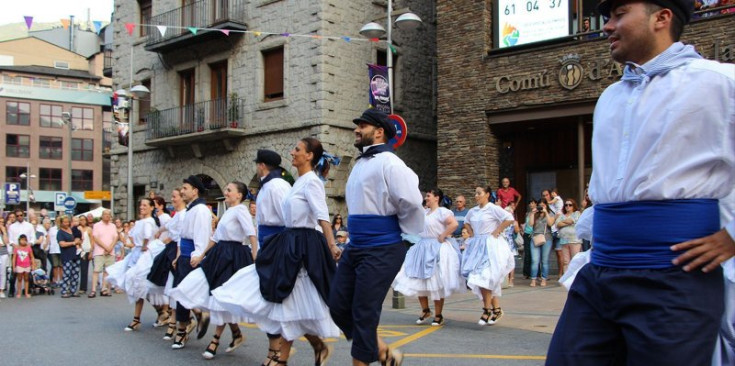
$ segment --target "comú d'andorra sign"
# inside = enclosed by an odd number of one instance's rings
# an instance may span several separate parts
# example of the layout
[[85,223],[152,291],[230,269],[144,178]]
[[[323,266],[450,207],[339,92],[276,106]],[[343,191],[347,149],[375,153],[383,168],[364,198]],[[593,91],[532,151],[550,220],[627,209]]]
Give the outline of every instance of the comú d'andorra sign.
[[[584,80],[598,81],[604,78],[611,80],[618,80],[623,75],[623,65],[606,58],[600,58],[583,64],[580,56],[576,54],[568,54],[560,58],[560,68],[553,70],[543,70],[537,73],[512,75],[503,76],[495,78],[495,87],[498,93],[503,94],[511,92],[525,91],[546,88],[557,82],[560,87],[567,90],[572,90],[579,86]],[[721,46],[715,42],[711,59],[721,62],[735,62],[735,45]]]

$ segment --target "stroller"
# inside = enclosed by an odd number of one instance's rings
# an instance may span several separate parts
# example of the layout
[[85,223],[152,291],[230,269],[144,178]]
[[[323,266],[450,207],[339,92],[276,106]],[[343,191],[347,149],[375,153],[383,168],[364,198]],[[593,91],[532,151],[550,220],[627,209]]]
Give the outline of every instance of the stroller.
[[30,278],[31,278],[30,291],[35,295],[41,294],[54,295],[55,291],[50,285],[50,281],[48,276],[44,270],[40,268],[40,260],[36,260],[36,267],[37,269],[32,272]]

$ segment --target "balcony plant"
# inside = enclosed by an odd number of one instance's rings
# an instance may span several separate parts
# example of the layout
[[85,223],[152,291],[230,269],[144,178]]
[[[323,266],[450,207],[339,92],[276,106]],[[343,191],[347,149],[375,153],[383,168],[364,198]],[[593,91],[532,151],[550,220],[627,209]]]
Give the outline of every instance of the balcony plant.
[[238,94],[234,92],[230,94],[230,102],[228,108],[228,119],[231,128],[237,128],[239,125],[239,113]]

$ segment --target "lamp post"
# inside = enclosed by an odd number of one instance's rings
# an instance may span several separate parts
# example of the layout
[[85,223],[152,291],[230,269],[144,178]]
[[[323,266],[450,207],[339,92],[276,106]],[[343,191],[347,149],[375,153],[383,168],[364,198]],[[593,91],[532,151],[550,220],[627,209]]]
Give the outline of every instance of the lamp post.
[[[150,92],[148,88],[142,85],[136,85],[130,89],[130,101],[128,117],[128,145],[127,158],[128,162],[127,177],[127,189],[128,193],[127,200],[127,220],[134,220],[133,168],[133,161],[134,121],[133,117],[134,107],[133,101],[147,96]],[[118,97],[124,97],[128,96],[128,92],[123,89],[116,91]]]
[[29,168],[28,167],[27,172],[28,173],[22,173],[19,177],[26,180],[26,213],[27,215],[30,209],[30,201],[32,196],[30,184],[30,179],[32,179],[36,178],[36,175],[32,174],[26,174],[31,172]]
[[[392,28],[393,24],[392,19],[392,0],[388,0],[387,11],[387,29],[377,23],[373,22],[367,23],[360,29],[359,33],[365,37],[371,39],[376,38],[380,38],[385,35],[388,46],[386,60],[388,71],[389,99],[391,115],[393,112],[393,79]],[[402,14],[396,19],[395,24],[399,29],[408,30],[416,29],[422,22],[419,16],[411,12],[407,12]]]
[[70,147],[73,145],[72,136],[73,127],[71,119],[71,113],[67,112],[62,112],[62,123],[67,125],[68,129],[68,143],[70,148],[68,150],[69,152],[67,162],[68,173],[67,174],[67,197],[71,197],[72,191],[72,153],[73,149]]

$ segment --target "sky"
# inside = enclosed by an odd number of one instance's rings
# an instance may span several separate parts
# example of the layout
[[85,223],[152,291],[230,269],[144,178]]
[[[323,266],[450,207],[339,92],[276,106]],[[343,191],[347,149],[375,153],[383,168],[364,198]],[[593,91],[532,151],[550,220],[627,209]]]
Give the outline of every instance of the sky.
[[75,17],[75,22],[86,22],[87,18],[87,9],[90,10],[91,21],[100,20],[98,21],[109,22],[113,8],[113,0],[24,0],[20,1],[8,0],[3,0],[3,2],[13,2],[13,6],[4,6],[0,14],[0,25],[11,23],[25,23],[24,16],[33,16],[33,22],[57,22],[63,18],[68,19],[71,14]]

